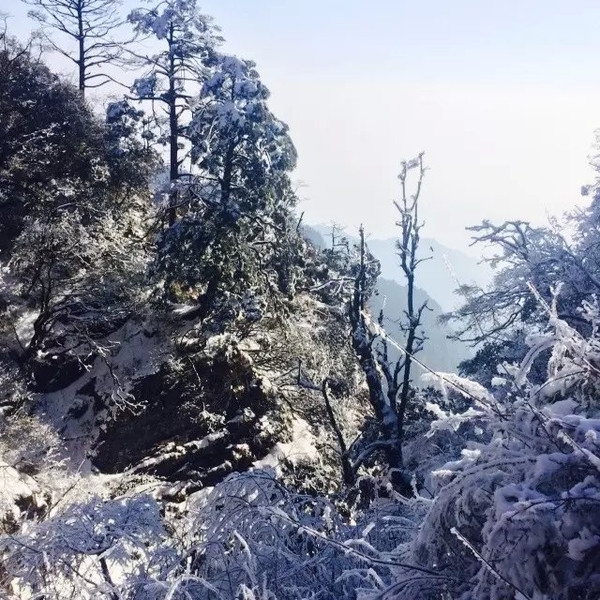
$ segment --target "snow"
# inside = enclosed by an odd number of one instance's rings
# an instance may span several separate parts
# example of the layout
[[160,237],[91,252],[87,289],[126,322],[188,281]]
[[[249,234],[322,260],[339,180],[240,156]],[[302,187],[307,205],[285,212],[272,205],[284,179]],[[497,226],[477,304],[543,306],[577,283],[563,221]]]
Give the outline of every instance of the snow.
[[15,331],[21,344],[26,347],[34,335],[34,324],[39,315],[37,311],[25,310],[20,316],[15,326]]
[[195,313],[199,309],[198,305],[180,304],[174,304],[171,309],[174,314],[182,318],[184,318],[191,314]]
[[0,459],[0,523],[7,520],[9,515],[17,523],[21,515],[21,506],[25,511],[35,509],[40,510],[46,506],[41,496],[41,492],[40,488],[33,478],[19,472],[7,463]]
[[271,450],[268,455],[254,463],[253,468],[260,469],[267,467],[278,469],[283,460],[296,464],[306,460],[313,460],[318,457],[318,453],[315,435],[311,432],[310,425],[303,419],[299,418],[295,418],[292,423],[291,430],[291,440],[288,442],[278,442]]
[[[127,406],[127,394],[138,379],[153,374],[169,352],[169,343],[160,336],[153,334],[156,324],[151,322],[143,323],[128,321],[124,326],[109,336],[107,343],[113,348],[109,363],[99,356],[85,373],[67,387],[40,396],[40,409],[46,419],[63,432],[64,437],[69,440],[69,452],[75,462],[86,463],[91,448],[99,433],[103,420],[112,418],[115,411],[133,408]],[[91,398],[78,392],[90,382],[94,383],[94,393],[105,399],[109,406],[104,415],[97,415],[90,409],[77,419],[69,418],[69,414],[72,409],[85,404],[91,405]]]
[[[130,190],[105,210],[101,197],[86,205],[87,194],[96,186],[106,191],[112,181],[111,159],[91,158],[89,179],[51,180],[41,202],[22,203],[27,216],[7,267],[0,265],[1,369],[2,412],[0,428],[0,594],[17,591],[21,597],[173,599],[177,597],[263,600],[431,598],[548,600],[594,594],[600,588],[597,558],[600,539],[600,338],[598,227],[599,186],[589,216],[580,223],[585,244],[567,244],[558,233],[536,234],[528,224],[483,225],[481,231],[497,237],[507,263],[490,290],[469,305],[473,328],[481,312],[496,323],[512,310],[523,309],[511,330],[497,332],[499,341],[516,345],[514,364],[485,364],[473,379],[431,370],[422,379],[442,391],[411,390],[407,424],[385,394],[388,372],[373,352],[376,337],[403,351],[366,309],[347,310],[357,272],[356,256],[295,252],[303,243],[293,232],[298,222],[289,177],[296,160],[287,127],[269,111],[267,90],[251,61],[215,52],[219,40],[209,19],[199,13],[196,0],[164,0],[155,8],[134,9],[128,21],[162,48],[146,60],[147,72],[132,85],[137,98],[164,102],[169,64],[177,53],[176,89],[185,92],[185,79],[193,79],[191,98],[179,97],[186,148],[192,164],[183,178],[139,192],[148,199],[155,189],[164,206],[129,212]],[[163,437],[125,473],[97,475],[89,460],[101,429],[127,411],[127,427],[151,427],[153,402],[181,402],[191,420]],[[50,372],[65,355],[81,366],[61,389],[41,394],[43,374],[23,350],[33,338],[40,293],[51,288],[51,331],[37,357]],[[220,483],[184,498],[202,482],[185,478],[177,466],[161,480],[142,474],[161,463],[196,468],[203,455],[211,455],[203,468]],[[394,449],[402,428],[402,467],[412,479],[413,496],[401,497],[391,474],[389,453],[368,454],[374,448]],[[200,312],[198,303],[215,271],[234,289],[223,292],[223,304]],[[142,379],[160,373],[172,388],[159,398],[132,397]],[[175,190],[181,195],[175,226],[160,228],[155,220]],[[339,432],[324,415],[321,382],[329,383]],[[342,480],[340,445],[351,448],[343,457],[360,476],[355,485]],[[49,266],[47,287],[41,280],[46,251],[68,251]],[[108,106],[108,121],[131,115],[124,100]],[[32,137],[40,155],[59,124]],[[254,449],[269,453],[238,474],[255,456]],[[256,427],[258,440],[248,439],[246,423]],[[47,210],[58,197],[69,209]],[[423,165],[420,159],[403,163],[404,171]],[[290,269],[292,285],[280,283]],[[226,445],[227,457],[214,456]]]

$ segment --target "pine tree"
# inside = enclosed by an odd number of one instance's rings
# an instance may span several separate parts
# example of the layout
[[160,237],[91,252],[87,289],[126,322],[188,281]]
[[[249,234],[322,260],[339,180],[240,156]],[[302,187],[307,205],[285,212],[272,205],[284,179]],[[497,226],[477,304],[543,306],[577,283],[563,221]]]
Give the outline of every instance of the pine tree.
[[296,154],[285,124],[274,117],[267,105],[269,92],[260,79],[253,63],[229,56],[215,55],[209,63],[212,73],[203,86],[188,129],[191,145],[191,157],[196,169],[192,183],[180,199],[180,204],[184,206],[178,226],[166,232],[161,244],[159,268],[168,282],[190,290],[200,285],[205,286],[205,301],[211,303],[217,290],[222,287],[242,293],[245,285],[261,280],[269,287],[273,277],[283,289],[291,282],[284,272],[290,265],[290,258],[286,256],[295,235],[290,226],[291,212],[295,199],[287,174],[295,166]]
[[177,197],[176,183],[181,174],[181,167],[185,159],[182,154],[193,97],[190,87],[201,85],[207,73],[205,62],[221,41],[210,17],[200,14],[196,0],[165,0],[152,9],[140,8],[132,11],[128,18],[139,36],[158,38],[163,48],[159,53],[148,55],[134,52],[135,60],[147,72],[133,83],[133,93],[137,99],[151,102],[153,110],[157,104],[163,108],[164,116],[156,121],[163,126],[166,116],[166,133],[161,140],[169,147],[169,177],[171,188],[169,195],[168,224],[173,226],[177,217]]
[[[44,36],[46,40],[54,50],[71,61],[77,66],[78,86],[80,92],[84,97],[86,90],[100,87],[115,79],[105,68],[112,63],[122,51],[123,43],[110,38],[114,31],[122,23],[118,12],[119,0],[22,0],[37,9],[29,12],[30,16],[43,26]],[[52,29],[76,45],[72,50],[68,44],[61,44],[48,34],[47,29]]]

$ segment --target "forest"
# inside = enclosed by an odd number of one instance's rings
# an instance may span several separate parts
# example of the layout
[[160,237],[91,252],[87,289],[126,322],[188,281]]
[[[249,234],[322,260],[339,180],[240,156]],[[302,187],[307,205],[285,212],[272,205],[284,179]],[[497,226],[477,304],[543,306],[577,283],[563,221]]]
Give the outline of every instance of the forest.
[[[592,600],[600,598],[600,183],[582,182],[585,205],[539,227],[525,221],[483,222],[470,228],[494,272],[490,285],[455,284],[461,306],[433,322],[418,279],[427,257],[421,208],[427,202],[428,154],[398,157],[395,252],[398,279],[403,282],[402,309],[390,306],[380,264],[363,229],[353,238],[334,227],[318,244],[300,209],[292,175],[298,157],[287,125],[271,113],[268,90],[255,63],[223,52],[223,34],[194,0],[161,0],[122,15],[116,0],[25,0],[40,31],[29,40],[15,38],[8,18],[0,33],[0,598],[28,600]],[[423,356],[436,327],[443,327],[468,349],[456,372],[439,372]],[[74,79],[53,72],[48,56],[58,54],[73,66]],[[93,91],[107,85],[119,91],[106,105],[93,100]],[[136,74],[132,87],[117,86],[125,72]]]

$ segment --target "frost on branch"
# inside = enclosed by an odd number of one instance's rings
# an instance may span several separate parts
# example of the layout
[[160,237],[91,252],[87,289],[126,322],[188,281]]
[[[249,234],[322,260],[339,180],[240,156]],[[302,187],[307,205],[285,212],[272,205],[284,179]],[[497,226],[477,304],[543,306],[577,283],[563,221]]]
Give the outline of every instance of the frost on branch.
[[128,594],[136,590],[148,597],[143,590],[151,590],[171,566],[176,557],[167,545],[158,504],[148,496],[140,495],[131,499],[105,500],[94,498],[85,503],[71,505],[56,516],[25,528],[20,534],[0,539],[0,555],[3,559],[3,570],[14,589],[22,592],[59,594],[63,598],[61,590],[80,598],[110,598],[117,594]]
[[[511,391],[501,400],[482,405],[492,437],[489,443],[475,444],[463,452],[463,458],[433,472],[439,490],[413,547],[413,556],[419,563],[453,575],[462,582],[455,588],[458,597],[481,600],[489,598],[595,598],[600,592],[600,578],[598,570],[600,481],[600,421],[594,399],[599,381],[596,365],[598,339],[596,330],[588,340],[551,313],[549,331],[531,338],[532,353],[551,344],[552,357],[549,362],[547,380],[541,384],[530,384],[526,378],[530,357],[526,357],[513,382]],[[596,319],[597,310],[587,305],[583,312],[592,320]]]

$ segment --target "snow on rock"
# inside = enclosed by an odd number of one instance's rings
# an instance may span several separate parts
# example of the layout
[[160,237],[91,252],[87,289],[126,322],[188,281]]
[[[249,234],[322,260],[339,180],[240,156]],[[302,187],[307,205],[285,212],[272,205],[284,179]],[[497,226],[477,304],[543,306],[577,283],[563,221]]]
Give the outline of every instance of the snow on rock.
[[291,438],[289,442],[278,442],[271,450],[268,455],[254,463],[254,468],[261,469],[268,467],[275,468],[279,473],[281,462],[285,460],[295,465],[304,461],[318,459],[318,454],[316,443],[316,438],[312,432],[309,424],[303,419],[297,418],[292,422],[291,433]]
[[47,506],[46,500],[43,496],[40,488],[33,478],[19,471],[0,459],[0,530],[6,530],[10,533],[19,521],[22,515],[32,516],[43,511]]
[[60,431],[68,442],[70,454],[75,461],[80,462],[85,460],[103,425],[103,421],[112,417],[116,411],[135,409],[134,401],[130,394],[135,382],[156,372],[170,347],[166,340],[156,333],[152,324],[129,321],[109,337],[106,344],[111,350],[111,355],[104,357],[97,357],[91,366],[77,379],[67,386],[56,391],[44,394],[39,397],[39,409],[41,414]]

